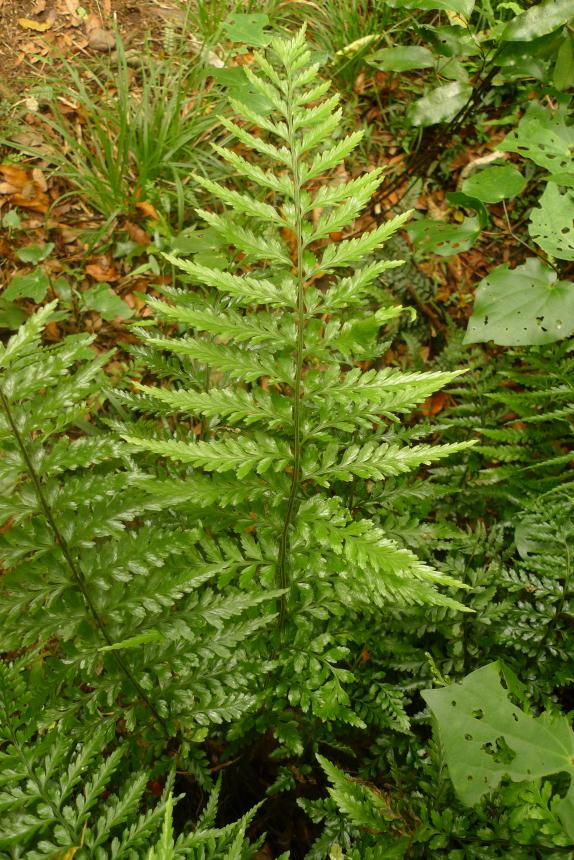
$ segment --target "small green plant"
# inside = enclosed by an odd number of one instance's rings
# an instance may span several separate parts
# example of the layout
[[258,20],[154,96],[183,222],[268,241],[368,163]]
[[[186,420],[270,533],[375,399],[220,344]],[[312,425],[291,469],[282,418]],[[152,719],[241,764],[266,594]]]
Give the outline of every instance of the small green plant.
[[[4,143],[47,160],[84,200],[110,223],[121,215],[132,215],[145,205],[171,212],[174,220],[183,222],[188,193],[183,172],[191,163],[201,170],[212,161],[205,145],[214,124],[210,114],[218,98],[205,90],[209,67],[203,58],[185,56],[181,39],[174,48],[180,57],[158,58],[148,43],[142,53],[136,70],[131,70],[121,38],[117,35],[116,66],[110,64],[98,70],[84,64],[63,60],[58,70],[48,74],[39,94],[43,109],[38,128],[45,138],[40,148],[24,147],[5,138]],[[69,113],[69,104],[78,113],[80,127]]]

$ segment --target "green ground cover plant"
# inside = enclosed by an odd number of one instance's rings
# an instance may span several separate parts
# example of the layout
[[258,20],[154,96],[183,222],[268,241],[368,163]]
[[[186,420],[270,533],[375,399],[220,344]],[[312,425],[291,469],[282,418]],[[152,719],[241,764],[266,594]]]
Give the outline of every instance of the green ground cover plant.
[[[120,42],[113,92],[100,113],[96,90],[86,88],[84,108],[96,125],[110,115],[132,116],[128,160],[114,181],[108,162],[69,143],[65,159],[87,177],[86,196],[108,230],[116,218],[119,240],[103,239],[133,278],[147,278],[141,306],[126,303],[107,282],[87,286],[80,271],[54,266],[59,240],[29,241],[16,208],[1,217],[26,273],[11,277],[2,300],[0,369],[0,857],[273,860],[382,860],[386,858],[539,858],[571,856],[574,845],[571,807],[573,642],[572,337],[564,304],[552,328],[536,318],[534,341],[507,314],[508,295],[484,310],[482,285],[466,337],[461,329],[433,330],[394,297],[433,250],[430,231],[408,211],[386,218],[376,204],[385,172],[358,152],[364,129],[344,133],[349,114],[323,73],[323,61],[344,88],[374,62],[396,75],[418,73],[424,33],[443,33],[446,44],[468,32],[484,51],[511,51],[548,37],[539,80],[550,80],[550,102],[533,102],[498,147],[511,157],[468,174],[454,206],[480,220],[534,187],[529,233],[538,255],[504,272],[509,280],[534,263],[547,274],[547,294],[569,301],[570,118],[566,112],[568,13],[559,2],[535,8],[395,3],[385,11],[360,2],[347,12],[333,1],[331,17],[309,4],[309,27],[276,36],[273,30],[301,16],[302,8],[235,8],[212,29],[206,3],[185,9],[205,46],[227,65],[194,67],[147,55],[141,76],[146,104],[167,102],[148,128],[141,101],[126,102],[128,64]],[[133,181],[149,167],[145,198],[158,209],[145,244],[124,242],[122,222],[136,204]],[[111,323],[104,336],[78,332],[78,308]],[[433,65],[422,69],[446,77],[447,59],[433,41]],[[108,333],[113,325],[124,334],[120,363]],[[181,99],[198,104],[215,106],[188,119]],[[404,42],[406,22],[417,21],[416,45]],[[402,269],[393,249],[412,253],[414,258]],[[111,197],[104,208],[89,197],[92,189]],[[490,337],[495,326],[506,325],[511,339]],[[80,172],[68,177],[75,195],[82,191]],[[77,93],[87,78],[69,68]],[[190,71],[189,90],[172,91]],[[162,158],[144,142],[164,142]],[[469,79],[489,69],[469,66]]]

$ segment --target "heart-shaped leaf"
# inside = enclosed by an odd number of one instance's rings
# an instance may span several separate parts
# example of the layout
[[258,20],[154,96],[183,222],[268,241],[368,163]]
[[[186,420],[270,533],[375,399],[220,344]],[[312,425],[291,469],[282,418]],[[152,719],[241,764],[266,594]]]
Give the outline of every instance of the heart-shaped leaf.
[[568,794],[556,805],[569,837],[574,837],[574,734],[566,717],[545,713],[538,717],[529,716],[510,700],[508,692],[501,684],[499,663],[492,663],[473,672],[460,682],[440,689],[422,691],[422,695],[436,719],[444,748],[450,776],[457,794],[466,805],[474,805],[498,786],[505,775],[515,782],[529,781],[560,772],[566,772],[572,776]]
[[497,148],[502,151],[516,152],[523,156],[531,159],[535,163],[553,173],[565,172],[572,173],[572,150],[574,146],[574,127],[568,126],[561,116],[555,116],[538,105],[528,111],[514,130],[508,134]]
[[54,243],[47,243],[43,245],[31,244],[23,247],[17,250],[16,255],[21,262],[30,263],[36,265],[47,258],[51,253],[55,247]]
[[526,180],[517,168],[511,165],[501,165],[488,167],[468,177],[462,184],[462,189],[464,193],[485,203],[496,203],[504,199],[508,199],[520,194],[526,184]]
[[407,228],[407,232],[412,242],[419,251],[436,253],[441,256],[450,256],[468,250],[476,240],[480,232],[480,224],[478,218],[468,217],[460,224],[452,224],[426,218],[411,222]]
[[224,25],[224,30],[228,39],[233,42],[242,43],[259,47],[264,47],[269,43],[271,36],[264,28],[269,24],[269,17],[263,13],[242,13],[234,12],[229,15]]
[[9,301],[20,298],[29,298],[37,303],[43,300],[48,290],[50,283],[48,277],[42,268],[36,268],[32,272],[21,275],[15,275],[2,296]]
[[133,310],[119,297],[112,290],[108,284],[100,283],[92,287],[82,294],[82,301],[83,307],[87,310],[94,310],[105,320],[112,320],[118,317],[125,319],[130,318],[133,314]]
[[539,205],[532,210],[530,217],[529,233],[533,240],[550,256],[565,260],[574,261],[574,191],[566,188],[562,189],[553,182],[549,182],[539,200]]
[[485,342],[491,340],[500,345],[511,346],[548,344],[574,334],[574,284],[567,281],[557,281],[557,274],[537,258],[531,258],[511,271],[507,265],[499,266],[479,283],[474,308],[464,340],[465,343]]

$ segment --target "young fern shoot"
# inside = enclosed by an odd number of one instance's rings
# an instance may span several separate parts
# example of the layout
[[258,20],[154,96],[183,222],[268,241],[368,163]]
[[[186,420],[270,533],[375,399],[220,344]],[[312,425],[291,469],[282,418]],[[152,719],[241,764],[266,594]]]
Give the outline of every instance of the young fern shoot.
[[[277,649],[292,701],[324,718],[350,718],[339,683],[350,675],[336,665],[348,651],[341,643],[352,638],[353,616],[379,612],[382,607],[426,602],[462,607],[437,589],[437,585],[457,585],[385,535],[374,516],[353,503],[359,488],[412,470],[464,448],[465,444],[404,446],[396,429],[401,417],[457,376],[456,372],[403,373],[393,368],[377,369],[388,345],[378,337],[382,326],[400,315],[401,307],[378,307],[373,299],[379,274],[401,264],[373,256],[410,215],[405,213],[359,236],[335,242],[329,236],[352,224],[383,179],[380,167],[343,184],[329,184],[324,178],[357,147],[363,132],[338,137],[342,114],[337,96],[326,97],[331,83],[319,79],[319,66],[311,64],[304,29],[288,40],[274,39],[267,54],[255,53],[253,69],[244,69],[254,89],[270,104],[265,116],[236,100],[231,101],[238,120],[220,120],[239,143],[236,148],[214,147],[253,191],[232,189],[197,175],[193,180],[222,204],[218,212],[200,210],[200,215],[225,245],[237,249],[226,269],[166,254],[193,290],[165,289],[166,299],[148,302],[158,321],[185,327],[184,336],[143,333],[150,351],[167,351],[181,360],[180,388],[139,385],[140,393],[124,399],[147,413],[188,415],[192,424],[180,419],[174,437],[159,437],[137,422],[122,426],[122,436],[130,443],[181,464],[168,478],[141,481],[148,491],[203,512],[205,553],[217,553],[221,565],[220,588],[281,590]],[[294,692],[296,675],[306,694]]]

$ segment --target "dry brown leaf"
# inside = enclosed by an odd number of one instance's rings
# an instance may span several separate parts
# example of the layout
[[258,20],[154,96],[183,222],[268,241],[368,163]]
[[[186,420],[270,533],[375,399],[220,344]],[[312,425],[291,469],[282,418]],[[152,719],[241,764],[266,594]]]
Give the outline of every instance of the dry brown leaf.
[[61,338],[61,333],[59,327],[55,321],[51,321],[46,324],[44,331],[44,335],[47,340],[53,342],[58,342]]
[[26,18],[21,18],[17,20],[20,27],[38,32],[45,32],[51,28],[53,22],[47,21],[41,22]]
[[149,201],[139,201],[135,204],[137,208],[150,218],[154,220],[159,220],[159,216],[157,212],[153,206]]
[[86,265],[84,271],[99,283],[111,283],[119,280],[119,275],[114,266],[104,261],[101,263],[95,263]]
[[442,391],[439,391],[434,393],[424,401],[421,407],[421,412],[423,415],[428,417],[433,416],[439,413],[449,404],[450,400],[449,395]]
[[131,240],[141,245],[149,245],[151,241],[150,237],[142,227],[130,221],[126,221],[124,226]]
[[31,15],[38,15],[45,11],[46,5],[46,0],[36,0],[36,1],[30,12]]
[[38,168],[34,168],[32,171],[32,178],[37,185],[43,192],[47,192],[47,181],[44,174],[42,170]]
[[2,193],[12,193],[21,189],[29,180],[27,171],[19,166],[11,164],[2,164],[0,167],[0,173],[5,183],[8,183],[12,188]]

